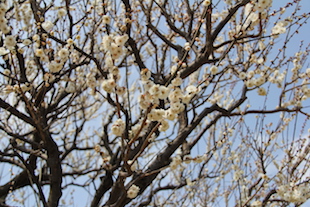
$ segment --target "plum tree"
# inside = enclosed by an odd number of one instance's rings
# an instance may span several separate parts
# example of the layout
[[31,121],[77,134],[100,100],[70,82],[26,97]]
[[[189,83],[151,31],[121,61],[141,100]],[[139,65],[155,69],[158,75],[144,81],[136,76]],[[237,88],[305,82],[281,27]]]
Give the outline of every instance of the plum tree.
[[46,207],[67,206],[140,206],[236,206],[240,207],[277,206],[300,206],[310,198],[309,177],[310,158],[309,125],[310,70],[309,65],[309,38],[305,38],[310,13],[301,6],[309,4],[306,0],[277,1],[265,0],[134,0],[66,0],[54,1],[32,0],[9,0],[0,2],[0,109],[0,159],[1,163],[0,196],[1,206],[42,206]]

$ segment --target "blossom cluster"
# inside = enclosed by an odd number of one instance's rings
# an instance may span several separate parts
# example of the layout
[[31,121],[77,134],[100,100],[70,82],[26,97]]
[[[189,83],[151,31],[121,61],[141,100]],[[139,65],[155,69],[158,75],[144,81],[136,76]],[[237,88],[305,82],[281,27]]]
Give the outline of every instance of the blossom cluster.
[[288,202],[295,203],[303,203],[309,199],[310,198],[310,194],[309,185],[307,184],[294,185],[286,184],[287,185],[282,185],[278,187],[277,192],[278,195],[284,200]]
[[[64,65],[69,58],[70,54],[70,52],[73,49],[72,44],[68,44],[61,48],[57,51],[57,55],[53,55],[53,57],[49,57],[48,50],[42,48],[40,43],[42,40],[41,38],[35,35],[33,38],[36,44],[35,45],[35,56],[39,58],[43,63],[47,63],[47,66],[50,72],[53,73],[57,73],[61,71]],[[43,37],[45,40],[46,38],[45,36],[45,38]]]
[[102,39],[101,46],[101,50],[106,52],[108,57],[105,58],[107,58],[106,62],[107,66],[113,66],[113,61],[117,60],[119,58],[124,54],[126,53],[125,43],[126,43],[128,39],[128,35],[126,34],[122,35],[105,35]]
[[15,17],[17,21],[23,22],[24,26],[22,29],[26,31],[30,31],[32,27],[33,23],[32,20],[33,16],[30,4],[26,2],[21,5],[18,5],[15,1],[14,3]]
[[173,170],[177,169],[177,167],[181,165],[182,161],[181,157],[180,156],[177,156],[173,157],[171,162],[169,166],[171,170]]
[[260,0],[256,1],[253,1],[251,2],[255,2],[254,5],[253,9],[254,11],[263,12],[265,11],[272,6],[272,1],[274,0]]
[[[166,109],[152,109],[148,116],[148,120],[162,122],[164,126],[168,126],[162,121],[165,120],[173,121],[177,116],[181,112],[185,109],[185,107],[200,90],[200,87],[189,85],[183,91],[181,88],[183,81],[177,74],[168,86],[166,86],[154,83],[151,79],[151,72],[147,69],[143,69],[140,74],[144,91],[139,97],[139,104],[141,108],[146,110],[151,106],[157,106],[161,100],[164,100]],[[277,68],[272,68],[265,66],[265,58],[258,58],[254,55],[249,57],[250,58],[250,62],[258,64],[260,68],[253,70],[249,70],[246,72],[242,71],[238,73],[237,77],[243,81],[247,88],[252,89],[256,89],[259,96],[267,96],[267,91],[263,85],[268,82],[276,84],[281,88],[283,82],[287,74],[287,70],[281,71]],[[224,97],[223,93],[214,92],[208,102],[213,103],[224,103],[221,99]],[[205,78],[215,74],[221,73],[218,66],[212,65],[206,72]],[[296,54],[296,59],[294,63],[296,70],[292,70],[292,72],[296,71],[296,79],[301,75],[299,72],[300,66],[298,62],[300,54]],[[303,83],[303,87],[304,101],[308,95],[305,94],[309,94],[307,84]],[[177,68],[172,66],[171,70],[171,74],[175,73]],[[264,42],[260,42],[259,47],[261,48],[265,48]],[[189,43],[185,43],[185,47],[189,47]],[[226,100],[228,104],[233,100],[230,101]],[[227,73],[231,73],[228,69]],[[305,72],[304,76],[307,76]]]
[[173,157],[171,162],[169,166],[171,170],[175,170],[180,166],[182,166],[182,163],[189,164],[192,162],[197,163],[201,163],[206,160],[206,156],[205,155],[193,157],[190,155],[185,155],[182,160],[181,155],[175,155],[177,156]]
[[12,86],[13,85],[7,85],[4,90],[5,93],[8,94],[12,93],[13,92],[20,94],[20,93],[24,93],[32,89],[31,85],[28,83],[25,84],[16,84]]
[[11,30],[12,29],[8,26],[8,22],[6,18],[5,17],[6,12],[8,8],[9,7],[5,4],[7,3],[1,2],[0,5],[0,31],[4,34],[8,34]]
[[140,75],[142,82],[144,93],[140,94],[138,99],[140,107],[145,110],[153,106],[157,106],[162,99],[166,104],[168,106],[167,109],[152,109],[148,115],[148,120],[153,121],[157,121],[161,123],[159,130],[162,131],[166,131],[169,127],[167,120],[172,121],[176,119],[178,114],[182,112],[185,108],[185,105],[189,103],[192,98],[200,91],[199,87],[192,85],[187,86],[184,91],[179,87],[184,81],[178,76],[172,80],[170,85],[166,86],[157,84],[150,80],[151,76],[151,70],[145,69],[141,71]]
[[286,32],[286,27],[288,26],[289,22],[289,20],[281,20],[283,21],[279,21],[272,29],[272,33],[273,35],[277,35],[282,34]]
[[117,119],[112,126],[112,128],[111,129],[113,134],[117,136],[121,136],[125,129],[125,122],[121,119]]

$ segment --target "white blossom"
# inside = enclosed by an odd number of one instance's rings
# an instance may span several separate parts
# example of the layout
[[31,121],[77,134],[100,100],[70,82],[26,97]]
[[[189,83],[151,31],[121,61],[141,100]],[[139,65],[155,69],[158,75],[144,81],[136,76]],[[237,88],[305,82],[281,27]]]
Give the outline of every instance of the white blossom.
[[125,129],[125,125],[126,126],[124,121],[121,119],[117,119],[112,126],[112,128],[111,129],[113,134],[117,136],[121,136],[123,133]]
[[0,53],[1,57],[3,55],[5,55],[9,53],[9,50],[7,50],[3,47],[0,47]]
[[15,36],[11,35],[7,35],[4,40],[4,44],[6,47],[7,48],[11,50],[12,49],[16,46],[17,43],[16,38]]
[[159,128],[158,127],[159,131],[161,131],[162,132],[168,130],[169,129],[169,125],[168,121],[165,120],[161,120]]
[[211,0],[204,0],[203,5],[207,7],[208,6],[211,4]]
[[259,88],[258,89],[257,93],[258,91],[258,95],[263,96],[265,96],[267,93],[265,89],[266,88],[261,87]]
[[137,186],[133,184],[134,185],[131,185],[129,189],[127,191],[127,197],[132,199],[136,197],[138,194],[140,190],[141,189]]
[[69,50],[67,48],[63,48],[59,50],[58,53],[57,53],[60,58],[65,61],[66,60],[68,59],[69,55]]
[[142,70],[141,69],[140,76],[142,81],[148,81],[151,76],[151,71],[146,68]]
[[213,65],[214,66],[211,66],[210,70],[211,74],[215,75],[218,71],[218,67]]
[[50,21],[46,21],[41,24],[43,25],[41,25],[44,30],[49,31],[54,27],[54,24]]
[[110,24],[111,20],[110,16],[106,15],[102,16],[102,23],[105,24]]
[[61,18],[67,14],[66,10],[64,8],[60,8],[59,10],[58,8],[57,14],[59,18]]
[[108,80],[104,80],[102,83],[102,85],[101,85],[104,90],[108,93],[112,93],[116,85],[115,81],[112,79],[106,79]]

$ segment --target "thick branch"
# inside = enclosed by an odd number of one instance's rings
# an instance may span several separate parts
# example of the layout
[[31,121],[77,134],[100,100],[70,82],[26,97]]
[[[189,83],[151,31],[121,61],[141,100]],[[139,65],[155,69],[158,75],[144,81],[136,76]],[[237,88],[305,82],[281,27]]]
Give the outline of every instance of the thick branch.
[[19,111],[15,108],[13,107],[9,104],[0,98],[0,108],[2,108],[7,111],[19,118],[27,123],[28,123],[33,126],[35,126],[34,122],[31,118]]
[[106,175],[103,178],[99,187],[96,191],[96,193],[94,197],[90,206],[92,207],[96,207],[99,206],[101,200],[104,194],[113,186],[112,173],[108,171],[106,171]]

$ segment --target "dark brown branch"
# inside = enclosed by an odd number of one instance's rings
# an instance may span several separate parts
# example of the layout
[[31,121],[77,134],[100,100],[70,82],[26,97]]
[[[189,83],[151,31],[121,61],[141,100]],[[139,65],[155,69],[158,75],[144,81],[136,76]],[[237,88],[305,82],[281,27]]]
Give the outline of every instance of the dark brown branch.
[[244,6],[250,2],[250,0],[243,0],[243,1],[234,6],[231,10],[230,8],[228,15],[220,22],[212,33],[211,38],[211,39],[212,44],[218,35],[233,16],[237,12],[239,8]]
[[100,188],[96,189],[96,192],[92,201],[90,207],[95,207],[99,206],[101,200],[104,194],[113,186],[112,173],[108,171],[107,170],[105,176],[103,176],[99,187]]
[[35,127],[35,123],[34,122],[31,118],[19,111],[14,107],[13,107],[9,104],[0,98],[0,108],[1,108],[9,112],[25,122]]

